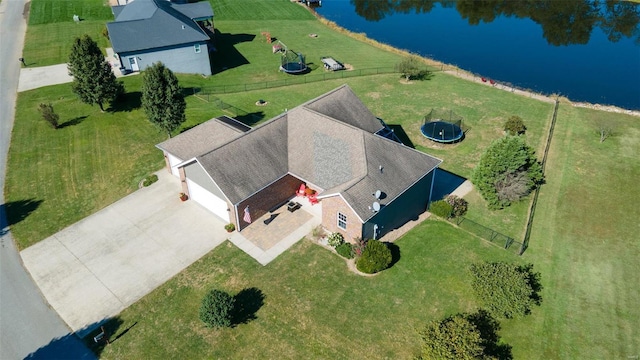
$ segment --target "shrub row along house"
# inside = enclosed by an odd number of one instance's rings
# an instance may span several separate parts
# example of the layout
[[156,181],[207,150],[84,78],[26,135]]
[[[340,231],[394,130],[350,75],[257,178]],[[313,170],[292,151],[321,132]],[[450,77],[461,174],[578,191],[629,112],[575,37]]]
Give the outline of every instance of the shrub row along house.
[[399,142],[391,130],[370,112],[346,84],[286,112],[255,128],[250,128],[226,117],[211,120],[157,145],[164,153],[168,169],[181,179],[183,190],[191,198],[225,221],[234,223],[239,231],[252,225],[244,220],[244,209],[249,208],[251,217],[255,219],[293,198],[302,183],[315,190],[321,209],[323,227],[332,232],[341,232],[350,242],[357,238],[377,238],[415,218],[426,210],[432,191],[435,171],[441,160],[405,146]]
[[211,75],[211,69],[209,51],[212,47],[211,42],[214,35],[213,24],[213,11],[208,1],[180,4],[164,0],[136,0],[124,5],[111,7],[116,21],[107,23],[108,33],[115,55],[119,60],[122,72],[137,72],[159,61],[174,72]]

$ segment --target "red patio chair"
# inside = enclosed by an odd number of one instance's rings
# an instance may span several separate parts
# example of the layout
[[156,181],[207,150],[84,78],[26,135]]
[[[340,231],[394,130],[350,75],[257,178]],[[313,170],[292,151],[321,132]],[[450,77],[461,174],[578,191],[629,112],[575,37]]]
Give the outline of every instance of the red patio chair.
[[306,194],[305,192],[306,188],[305,184],[301,184],[299,188],[296,192],[296,196],[300,196],[304,197]]
[[319,202],[317,198],[316,194],[311,194],[313,195],[309,195],[308,199],[309,199],[310,204],[313,205],[317,204]]
[[486,82],[487,80],[487,79],[483,77],[481,78],[482,82]]

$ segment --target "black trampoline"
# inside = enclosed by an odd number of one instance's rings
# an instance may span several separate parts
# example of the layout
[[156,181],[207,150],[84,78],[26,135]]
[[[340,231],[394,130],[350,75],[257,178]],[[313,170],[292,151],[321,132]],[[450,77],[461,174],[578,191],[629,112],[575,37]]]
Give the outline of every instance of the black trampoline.
[[425,118],[421,129],[422,135],[433,141],[441,143],[451,143],[459,141],[463,138],[464,132],[461,126],[462,122],[462,118],[456,115],[451,110],[432,110]]
[[463,131],[459,126],[455,124],[442,121],[434,121],[423,125],[421,128],[421,131],[424,136],[433,141],[444,143],[449,143],[457,141],[461,139],[463,135]]
[[282,71],[289,74],[296,74],[303,73],[307,71],[307,66],[303,55],[287,50],[286,49],[284,55],[283,53],[280,69]]

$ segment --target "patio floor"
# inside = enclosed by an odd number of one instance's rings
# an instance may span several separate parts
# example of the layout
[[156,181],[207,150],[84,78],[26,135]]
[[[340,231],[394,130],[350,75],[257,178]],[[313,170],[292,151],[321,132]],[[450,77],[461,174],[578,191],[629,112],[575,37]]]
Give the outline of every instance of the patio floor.
[[321,204],[311,205],[306,198],[296,197],[291,200],[300,203],[302,207],[291,213],[285,205],[272,212],[254,220],[251,224],[240,232],[234,232],[229,240],[264,266],[304,237],[312,232],[314,228],[321,224]]

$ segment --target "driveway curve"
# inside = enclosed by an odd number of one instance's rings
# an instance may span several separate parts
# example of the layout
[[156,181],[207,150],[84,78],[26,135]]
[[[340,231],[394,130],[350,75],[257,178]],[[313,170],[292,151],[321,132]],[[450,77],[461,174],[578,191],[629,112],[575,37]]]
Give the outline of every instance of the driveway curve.
[[228,235],[224,228],[225,223],[193,201],[181,202],[178,196],[180,189],[179,180],[165,171],[159,171],[159,181],[146,188],[141,189],[94,214],[21,252],[23,262],[49,303],[73,331],[88,332],[102,321],[117,314],[174,276],[227,239]]

